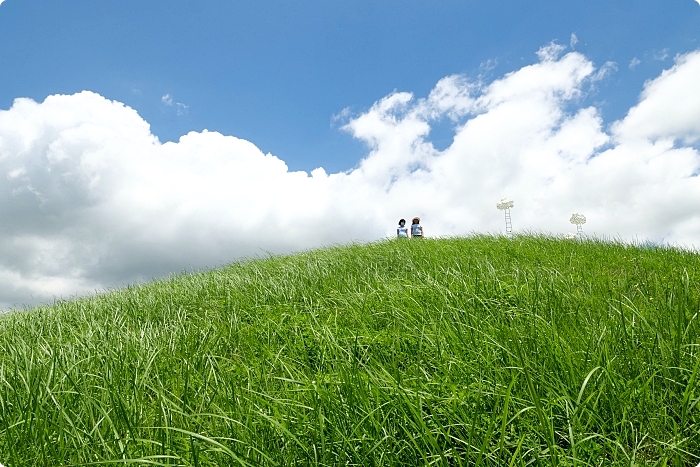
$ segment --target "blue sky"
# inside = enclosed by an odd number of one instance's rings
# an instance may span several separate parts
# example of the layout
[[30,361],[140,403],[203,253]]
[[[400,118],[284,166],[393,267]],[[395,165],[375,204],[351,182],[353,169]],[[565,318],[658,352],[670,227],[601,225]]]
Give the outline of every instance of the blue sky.
[[[283,159],[291,169],[311,170],[322,165],[329,173],[353,168],[365,154],[364,146],[333,124],[332,117],[347,107],[358,113],[395,89],[425,96],[440,78],[452,74],[500,76],[535,60],[535,52],[551,40],[568,46],[573,33],[579,39],[575,47],[598,65],[613,60],[618,70],[587,99],[597,103],[606,122],[621,118],[638,97],[644,83],[670,64],[675,55],[700,48],[700,5],[692,0],[560,1],[363,1],[327,2],[149,0],[112,2],[77,0],[64,2],[6,0],[0,7],[0,108],[8,109],[16,97],[30,97],[40,102],[51,94],[70,94],[87,89],[137,109],[161,141],[177,141],[183,133],[207,129],[244,138]],[[433,129],[436,145],[445,145],[450,136]],[[161,100],[167,93],[173,98],[173,107],[167,107]],[[631,69],[629,65],[635,59],[641,62]],[[176,103],[187,105],[178,113]]]
[[585,215],[587,235],[631,241],[649,241],[700,249],[700,0],[568,1],[355,1],[257,2],[161,0],[111,2],[79,0],[64,1],[0,0],[0,310],[113,288],[178,272],[221,265],[245,257],[292,252],[332,244],[373,241],[394,235],[398,219],[420,215],[427,237],[503,232],[503,214],[494,207],[503,196],[514,199],[513,229],[563,236],[577,229],[568,222],[573,212]]

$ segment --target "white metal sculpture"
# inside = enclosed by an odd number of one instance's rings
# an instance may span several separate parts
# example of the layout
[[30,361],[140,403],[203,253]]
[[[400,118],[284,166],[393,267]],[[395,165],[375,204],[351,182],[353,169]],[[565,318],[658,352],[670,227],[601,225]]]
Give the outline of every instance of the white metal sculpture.
[[583,230],[582,229],[582,225],[586,223],[586,218],[584,215],[577,213],[573,213],[570,219],[570,223],[575,224],[577,227],[577,236],[581,237],[584,236]]
[[497,204],[497,209],[504,211],[505,215],[506,231],[507,236],[512,234],[512,226],[511,219],[510,210],[514,205],[514,201],[504,196]]
[[576,239],[576,234],[569,232],[564,235],[565,239],[567,239],[571,240]]

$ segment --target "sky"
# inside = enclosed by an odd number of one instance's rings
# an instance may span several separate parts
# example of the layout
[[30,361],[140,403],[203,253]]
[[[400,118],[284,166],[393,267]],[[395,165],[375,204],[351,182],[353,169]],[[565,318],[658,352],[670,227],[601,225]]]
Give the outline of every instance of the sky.
[[18,308],[102,291],[179,272],[219,266],[235,260],[392,236],[399,218],[420,215],[428,237],[503,232],[503,217],[494,206],[504,195],[514,199],[513,229],[563,235],[576,229],[568,221],[574,211],[586,215],[585,232],[601,237],[700,248],[700,2],[695,0],[591,1],[384,1],[308,2],[183,0],[136,2],[0,0],[0,309]]

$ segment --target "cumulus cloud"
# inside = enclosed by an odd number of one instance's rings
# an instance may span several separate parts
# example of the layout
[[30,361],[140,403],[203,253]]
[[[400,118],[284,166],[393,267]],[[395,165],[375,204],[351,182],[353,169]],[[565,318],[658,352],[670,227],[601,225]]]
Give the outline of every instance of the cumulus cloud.
[[632,108],[625,119],[615,124],[613,132],[619,140],[639,139],[652,140],[665,140],[671,144],[675,140],[680,140],[685,144],[691,144],[697,141],[700,136],[700,93],[697,88],[697,78],[700,74],[700,52],[677,57],[675,66],[663,72],[660,77],[647,83],[642,93],[639,104]]
[[[700,72],[700,51],[676,58],[674,66],[646,84],[637,105],[607,131],[597,108],[576,106],[601,73],[587,57],[552,43],[539,51],[539,61],[490,82],[473,82],[458,74],[441,79],[426,98],[399,91],[388,95],[363,112],[341,111],[342,129],[367,144],[368,153],[355,169],[340,173],[290,171],[282,159],[260,151],[252,142],[214,132],[191,132],[176,142],[161,143],[150,131],[149,125],[131,108],[91,92],[50,96],[43,103],[18,98],[9,110],[0,111],[0,261],[0,301],[4,307],[89,292],[192,268],[214,266],[244,256],[288,252],[339,242],[374,240],[392,234],[397,219],[420,215],[429,236],[502,231],[502,219],[494,204],[505,195],[514,199],[513,227],[563,233],[573,212],[585,213],[587,233],[699,245],[700,241],[700,182],[700,153],[692,146],[700,137],[700,92],[694,80]],[[446,119],[455,127],[453,144],[440,152],[430,142],[431,125]]]

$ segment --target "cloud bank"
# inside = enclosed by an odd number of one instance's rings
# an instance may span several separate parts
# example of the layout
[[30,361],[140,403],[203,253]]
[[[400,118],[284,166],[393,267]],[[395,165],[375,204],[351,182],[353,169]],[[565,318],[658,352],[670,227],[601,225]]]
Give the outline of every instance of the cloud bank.
[[[580,106],[582,99],[610,69],[610,63],[598,69],[583,55],[551,44],[538,51],[539,61],[486,84],[451,75],[439,81],[427,97],[418,98],[407,92],[393,92],[359,115],[345,115],[343,130],[367,144],[368,154],[353,170],[328,175],[321,167],[309,173],[290,171],[282,159],[260,151],[252,142],[214,132],[190,132],[175,143],[160,143],[134,109],[91,92],[49,96],[43,103],[17,98],[9,110],[0,111],[0,304],[4,308],[90,292],[193,268],[215,266],[245,256],[296,251],[327,244],[371,240],[391,235],[399,218],[420,215],[428,236],[502,231],[503,220],[495,205],[504,195],[516,200],[512,213],[514,230],[535,229],[560,234],[572,229],[568,221],[573,211],[587,215],[586,232],[700,246],[700,154],[696,146],[700,139],[700,51],[677,57],[673,66],[645,85],[638,102],[624,119],[605,126],[597,108]],[[431,127],[448,121],[455,127],[453,144],[440,152],[430,142]]]

